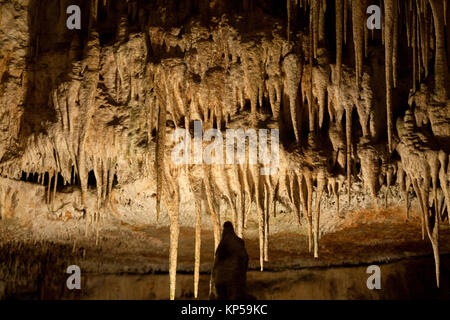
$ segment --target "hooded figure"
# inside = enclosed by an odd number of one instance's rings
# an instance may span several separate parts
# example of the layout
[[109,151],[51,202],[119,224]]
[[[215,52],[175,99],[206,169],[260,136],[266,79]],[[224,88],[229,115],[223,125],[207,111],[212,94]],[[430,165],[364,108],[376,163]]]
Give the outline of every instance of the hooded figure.
[[246,250],[244,241],[235,234],[233,226],[231,222],[228,221],[224,223],[222,237],[221,241],[216,251],[214,265],[212,274],[210,298],[221,300],[240,300],[248,298],[246,291],[246,274],[248,267],[248,255]]

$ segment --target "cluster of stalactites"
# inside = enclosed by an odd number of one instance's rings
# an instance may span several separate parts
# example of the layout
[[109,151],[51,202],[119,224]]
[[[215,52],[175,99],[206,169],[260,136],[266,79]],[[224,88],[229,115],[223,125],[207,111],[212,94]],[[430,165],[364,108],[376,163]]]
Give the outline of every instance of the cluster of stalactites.
[[417,128],[414,116],[412,112],[408,110],[403,118],[399,118],[397,122],[397,127],[401,140],[397,148],[401,159],[398,170],[399,170],[398,177],[401,188],[405,195],[406,207],[406,218],[408,218],[408,193],[411,187],[418,198],[421,210],[422,232],[422,238],[427,234],[432,244],[436,266],[436,276],[437,284],[439,287],[439,225],[447,206],[447,213],[450,203],[450,174],[449,155],[431,142],[430,138],[420,132]]
[[[411,63],[412,79],[411,89],[415,92],[418,84],[429,75],[429,63],[434,58],[435,67],[434,78],[434,87],[435,99],[439,102],[446,102],[448,92],[448,66],[446,48],[447,1],[437,0],[410,0],[406,1],[392,0],[385,0],[378,3],[382,9],[382,27],[381,36],[385,49],[386,89],[386,103],[388,142],[389,151],[393,152],[393,143],[392,94],[398,83],[398,49],[402,22],[406,25],[406,36],[408,44],[413,50]],[[344,0],[335,0],[336,28],[336,52],[337,82],[341,83],[342,52],[344,43],[347,43],[349,19],[351,19],[355,56],[356,84],[358,85],[363,73],[364,59],[368,53],[369,38],[373,35],[374,31],[370,31],[366,26],[369,17],[366,13],[368,7],[371,3],[365,0],[348,1]],[[309,11],[310,23],[311,53],[313,57],[317,59],[321,35],[324,31],[324,16],[327,6],[325,1],[295,1],[295,5]],[[287,0],[288,23],[288,39],[291,33],[290,26],[294,1]]]
[[[50,201],[51,177],[62,176],[66,184],[79,179],[81,186],[81,202],[85,206],[89,172],[93,170],[97,183],[97,212],[110,194],[119,161],[130,165],[144,155],[151,164],[153,154],[155,166],[144,173],[156,179],[156,214],[159,218],[161,202],[165,205],[170,219],[170,298],[174,299],[179,229],[179,190],[177,181],[185,168],[195,198],[196,214],[195,276],[196,296],[198,288],[200,257],[201,205],[203,200],[213,220],[215,247],[220,242],[220,219],[215,199],[225,198],[230,207],[238,235],[242,236],[252,205],[256,203],[257,213],[261,271],[269,255],[269,213],[276,215],[276,203],[286,196],[299,222],[302,208],[307,217],[309,248],[319,257],[320,213],[320,199],[325,191],[334,194],[339,213],[339,193],[344,177],[336,172],[336,167],[346,168],[349,203],[351,186],[352,161],[359,157],[364,183],[374,198],[384,177],[389,188],[396,172],[401,185],[417,184],[416,191],[421,200],[424,216],[428,218],[429,208],[426,201],[430,183],[435,186],[439,176],[442,191],[449,207],[448,160],[442,153],[429,152],[419,155],[401,144],[399,150],[402,160],[401,166],[390,162],[389,153],[393,151],[392,98],[393,90],[398,84],[398,56],[399,22],[406,20],[408,44],[413,48],[413,87],[429,74],[428,63],[435,56],[435,91],[438,102],[446,99],[445,15],[446,3],[438,0],[405,1],[383,0],[384,15],[382,36],[385,47],[386,100],[388,140],[388,153],[372,145],[370,140],[377,135],[370,75],[365,72],[364,60],[368,52],[369,34],[366,24],[367,0],[336,0],[336,65],[329,65],[324,47],[326,0],[288,0],[288,37],[280,36],[278,28],[258,41],[245,38],[223,18],[215,27],[207,28],[193,23],[190,33],[182,33],[178,27],[168,30],[150,26],[147,35],[130,35],[125,18],[119,23],[116,46],[101,48],[98,34],[92,27],[83,61],[74,61],[71,79],[61,84],[51,94],[58,122],[44,135],[32,135],[27,142],[28,147],[20,162],[1,164],[0,174],[18,178],[24,172],[43,174],[49,172],[47,201]],[[289,157],[282,151],[281,159],[285,162],[277,175],[263,176],[255,165],[232,165],[228,166],[190,165],[175,168],[170,162],[167,133],[167,123],[190,130],[191,120],[202,120],[204,129],[227,127],[232,117],[242,112],[246,103],[250,104],[250,126],[255,126],[264,100],[269,101],[273,120],[279,120],[281,109],[288,110],[294,135],[302,150]],[[127,118],[127,108],[119,109],[117,105],[144,112],[148,148],[140,153],[131,147],[122,126],[105,123],[104,119]],[[297,51],[290,30],[293,4],[310,11],[309,38],[305,37],[307,52]],[[313,133],[323,128],[326,111],[330,120],[328,131],[333,150],[329,154],[316,158],[321,148]],[[342,54],[350,31],[353,36],[356,67],[352,70],[342,64]],[[363,138],[356,153],[352,145],[352,109],[357,111],[362,130]],[[435,251],[436,229],[425,223]],[[147,52],[154,52],[161,60],[148,63]],[[308,141],[300,141],[304,131],[311,132]],[[423,177],[414,176],[420,169],[431,174]],[[304,117],[309,119],[309,128],[301,128]],[[317,197],[315,211],[312,206],[314,193]],[[91,22],[96,20],[96,8],[92,12]],[[53,178],[53,191],[57,188],[57,178]],[[105,110],[119,114],[113,118]],[[344,114],[346,127],[342,128]],[[350,18],[353,29],[348,28]],[[326,158],[334,159],[331,165]]]

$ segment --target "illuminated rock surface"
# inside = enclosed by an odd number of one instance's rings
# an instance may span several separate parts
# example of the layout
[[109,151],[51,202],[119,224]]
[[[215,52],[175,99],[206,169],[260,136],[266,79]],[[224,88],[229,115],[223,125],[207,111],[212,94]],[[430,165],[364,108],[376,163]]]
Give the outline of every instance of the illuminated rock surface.
[[[48,0],[45,5],[30,0],[0,1],[0,250],[5,259],[0,271],[8,286],[16,271],[9,251],[55,243],[66,248],[56,260],[63,265],[79,262],[84,270],[95,273],[164,271],[170,273],[170,298],[176,297],[176,270],[195,272],[194,288],[198,288],[199,272],[209,272],[224,221],[230,220],[247,243],[251,270],[347,264],[375,263],[405,257],[433,254],[436,267],[435,284],[439,284],[439,256],[450,252],[449,210],[450,206],[450,101],[448,97],[448,3],[437,0],[417,1],[384,0],[382,10],[385,16],[381,30],[367,30],[367,1],[289,1],[281,5],[269,0],[253,1],[80,1],[83,17],[80,32],[66,29],[66,9],[71,3],[65,0]],[[280,162],[277,174],[261,176],[259,164],[174,164],[171,156],[175,143],[171,137],[177,128],[193,129],[195,120],[203,121],[203,129],[261,129],[280,129]],[[42,270],[29,271],[32,281]],[[448,279],[448,265],[440,271]]]

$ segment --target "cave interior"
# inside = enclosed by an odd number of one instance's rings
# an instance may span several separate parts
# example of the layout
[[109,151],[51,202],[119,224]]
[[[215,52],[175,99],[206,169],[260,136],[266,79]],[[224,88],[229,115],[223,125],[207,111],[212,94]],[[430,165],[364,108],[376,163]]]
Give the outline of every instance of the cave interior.
[[[81,30],[67,28],[69,0],[0,0],[0,297],[83,298],[87,293],[71,293],[64,287],[66,266],[76,264],[86,273],[103,275],[87,282],[93,297],[114,298],[97,289],[113,281],[108,275],[128,274],[126,281],[139,281],[132,277],[151,275],[153,280],[141,280],[138,293],[123,285],[128,295],[139,298],[195,298],[207,296],[208,278],[225,221],[232,221],[237,235],[245,240],[249,256],[249,277],[256,298],[384,298],[413,295],[414,288],[407,292],[406,283],[415,278],[417,291],[428,297],[449,297],[450,261],[450,116],[449,79],[450,33],[446,23],[450,16],[447,0],[120,0],[79,0]],[[201,148],[217,160],[227,147],[220,139],[234,130],[255,131],[260,142],[264,133],[269,131],[271,151],[257,156],[257,161],[174,164],[173,156],[178,140],[172,137],[182,128],[193,146],[198,122],[203,133],[215,128],[214,142],[200,141]],[[365,292],[365,264],[385,264],[389,276],[382,279],[391,292]],[[277,154],[276,170],[264,175],[265,156],[272,161]],[[289,272],[308,272],[315,280],[301,280]],[[339,282],[356,283],[364,289],[339,288]],[[379,18],[380,28],[369,27],[368,21]],[[312,269],[317,267],[330,268],[326,276]],[[243,148],[250,154],[250,138]],[[341,273],[331,268],[347,266]]]

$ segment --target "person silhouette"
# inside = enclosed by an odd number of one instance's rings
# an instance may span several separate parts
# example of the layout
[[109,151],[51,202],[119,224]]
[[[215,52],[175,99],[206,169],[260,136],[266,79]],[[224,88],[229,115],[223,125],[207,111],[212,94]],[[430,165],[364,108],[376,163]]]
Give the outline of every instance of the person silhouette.
[[222,237],[215,254],[215,259],[212,273],[210,298],[218,300],[243,300],[248,298],[246,287],[246,275],[248,267],[248,255],[245,246],[245,242],[235,234],[233,224],[228,221],[223,224]]

